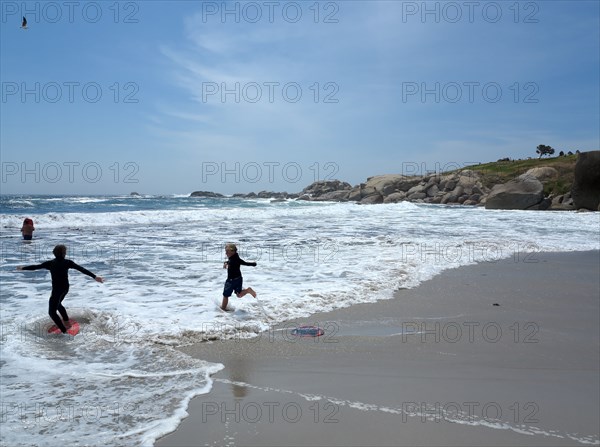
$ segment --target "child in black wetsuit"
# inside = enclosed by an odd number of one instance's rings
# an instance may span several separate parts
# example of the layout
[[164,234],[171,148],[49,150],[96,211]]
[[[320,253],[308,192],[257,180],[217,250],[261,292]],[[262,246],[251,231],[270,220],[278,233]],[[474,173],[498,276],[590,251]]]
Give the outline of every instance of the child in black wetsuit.
[[49,315],[62,333],[66,333],[67,329],[57,314],[57,310],[66,324],[69,324],[69,318],[65,308],[62,306],[62,302],[69,290],[68,270],[71,268],[75,269],[93,278],[98,282],[103,283],[103,278],[94,274],[71,260],[65,259],[67,250],[66,246],[62,245],[58,245],[52,250],[55,256],[54,260],[47,261],[40,264],[21,267],[17,267],[17,270],[32,270],[45,269],[50,270],[52,282],[52,292],[49,301]]
[[225,252],[228,259],[222,267],[228,269],[228,276],[224,288],[221,309],[226,310],[228,303],[228,299],[234,291],[238,299],[248,294],[249,294],[256,298],[256,292],[251,288],[242,289],[243,280],[240,268],[241,265],[252,266],[256,266],[257,262],[247,262],[241,259],[238,254],[236,245],[231,243],[225,245]]

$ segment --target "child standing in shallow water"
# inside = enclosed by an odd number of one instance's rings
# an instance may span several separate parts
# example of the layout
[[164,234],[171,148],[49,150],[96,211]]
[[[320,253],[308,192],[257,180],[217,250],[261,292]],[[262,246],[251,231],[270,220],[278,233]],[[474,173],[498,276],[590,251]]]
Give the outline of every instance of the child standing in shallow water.
[[[17,267],[17,270],[33,270],[46,269],[50,271],[52,283],[52,290],[49,302],[49,315],[62,333],[67,333],[67,326],[70,326],[69,317],[62,303],[69,290],[68,269],[75,269],[93,278],[100,283],[104,282],[103,278],[80,266],[71,260],[66,259],[67,248],[63,245],[56,245],[53,251],[55,259],[43,263],[38,265],[32,265],[21,267]],[[62,316],[62,322],[56,311]]]
[[246,262],[240,258],[237,252],[237,248],[235,244],[230,243],[225,245],[225,253],[229,260],[224,263],[223,268],[227,269],[228,273],[224,288],[221,309],[226,310],[227,308],[229,296],[230,297],[234,291],[238,299],[248,294],[256,298],[256,292],[251,288],[242,289],[243,280],[240,268],[241,265],[252,266],[256,266],[257,262]]

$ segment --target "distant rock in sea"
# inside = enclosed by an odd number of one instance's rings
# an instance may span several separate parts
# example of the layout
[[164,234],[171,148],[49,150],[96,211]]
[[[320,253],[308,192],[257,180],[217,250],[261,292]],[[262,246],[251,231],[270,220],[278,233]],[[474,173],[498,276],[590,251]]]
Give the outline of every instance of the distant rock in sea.
[[287,199],[294,199],[299,197],[298,194],[283,192],[264,191],[260,191],[258,194],[253,192],[245,194],[243,193],[236,193],[231,197],[238,198],[253,199],[257,198],[266,199],[271,199],[283,201]]
[[218,193],[206,191],[195,191],[190,194],[190,197],[207,198],[221,198],[226,197],[223,195]]

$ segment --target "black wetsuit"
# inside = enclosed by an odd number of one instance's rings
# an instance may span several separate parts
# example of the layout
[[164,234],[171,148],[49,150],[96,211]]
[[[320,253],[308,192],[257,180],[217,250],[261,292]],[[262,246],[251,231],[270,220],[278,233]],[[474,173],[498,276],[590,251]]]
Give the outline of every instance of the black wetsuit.
[[61,331],[65,333],[67,330],[63,323],[57,314],[57,310],[64,321],[68,321],[69,318],[65,308],[61,304],[69,290],[68,270],[71,268],[75,269],[95,279],[96,275],[72,261],[68,259],[61,259],[57,258],[38,265],[23,266],[23,270],[31,270],[46,269],[50,271],[52,280],[52,292],[49,301],[49,315]]
[[228,264],[228,273],[227,280],[234,279],[242,276],[240,268],[241,265],[252,266],[257,266],[256,262],[247,262],[243,260],[239,257],[238,253],[236,253],[230,257],[227,262]]

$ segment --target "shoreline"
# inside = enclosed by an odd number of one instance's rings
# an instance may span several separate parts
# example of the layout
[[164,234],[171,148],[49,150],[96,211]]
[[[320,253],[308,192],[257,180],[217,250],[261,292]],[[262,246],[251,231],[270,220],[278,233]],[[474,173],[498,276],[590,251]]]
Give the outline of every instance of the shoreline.
[[[507,259],[447,270],[415,288],[396,291],[393,299],[358,305],[287,322],[249,340],[222,340],[180,348],[193,357],[225,364],[225,368],[213,376],[213,390],[190,401],[188,415],[174,432],[159,439],[155,446],[200,445],[598,445],[599,357],[599,251],[583,252],[539,253],[535,263]],[[295,338],[290,330],[302,324],[319,325],[326,333],[319,338]]]

